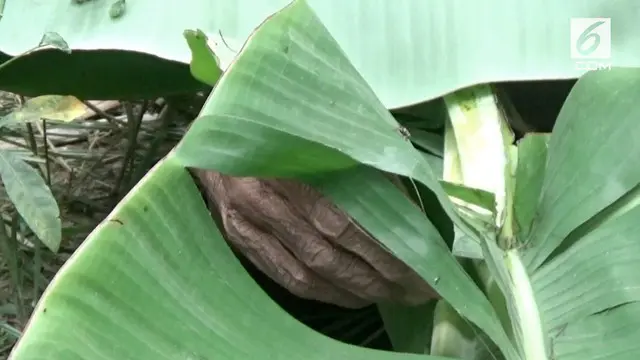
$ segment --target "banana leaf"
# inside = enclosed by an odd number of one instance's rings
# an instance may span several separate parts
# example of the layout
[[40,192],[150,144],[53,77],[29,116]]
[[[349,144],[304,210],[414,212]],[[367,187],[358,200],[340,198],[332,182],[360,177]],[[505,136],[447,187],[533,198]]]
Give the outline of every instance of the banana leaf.
[[[640,84],[640,69],[616,69],[590,73],[579,80],[563,107],[545,153],[544,172],[523,171],[518,173],[538,194],[521,203],[526,208],[521,236],[530,239],[530,247],[502,250],[460,217],[426,158],[397,131],[398,124],[307,3],[298,0],[263,22],[219,81],[198,118],[180,144],[139,183],[88,238],[57,275],[38,304],[29,325],[12,354],[13,360],[52,359],[330,359],[436,359],[445,357],[387,352],[356,347],[332,340],[309,329],[281,309],[249,277],[222,238],[188,172],[189,167],[215,169],[232,175],[297,177],[315,186],[339,205],[392,252],[419,273],[470,326],[481,331],[488,347],[496,347],[504,359],[637,359],[640,354],[640,317],[638,273],[640,264],[637,194],[640,174],[635,162],[640,152],[638,141],[640,110],[634,105]],[[460,230],[481,244],[483,255],[507,303],[511,324],[503,324],[493,296],[483,291],[451,252],[435,225],[382,174],[380,170],[404,176],[429,189],[440,206]],[[539,143],[521,150],[540,153]],[[457,358],[483,358],[472,354]],[[535,212],[528,208],[535,201]]]
[[[308,0],[309,4],[351,61],[387,108],[395,108],[426,101],[474,84],[490,82],[528,80],[573,79],[585,72],[571,55],[573,47],[570,18],[611,18],[611,58],[591,61],[618,66],[640,66],[640,42],[636,36],[640,9],[637,0],[574,0],[570,1],[492,0],[479,1],[457,0],[410,0],[394,1],[372,0]],[[124,14],[116,18],[110,17],[110,10],[120,0],[58,0],[38,1],[4,0],[0,9],[0,63],[38,45],[45,33],[56,33],[66,41],[73,53],[67,54],[53,50],[38,51],[0,71],[0,89],[27,95],[72,94],[85,99],[101,99],[155,97],[198,89],[200,84],[188,76],[189,50],[181,36],[186,28],[200,28],[207,34],[225,66],[230,63],[245,41],[266,17],[288,4],[291,0],[191,0],[171,1],[140,0],[126,2]],[[587,31],[585,40],[593,38]]]

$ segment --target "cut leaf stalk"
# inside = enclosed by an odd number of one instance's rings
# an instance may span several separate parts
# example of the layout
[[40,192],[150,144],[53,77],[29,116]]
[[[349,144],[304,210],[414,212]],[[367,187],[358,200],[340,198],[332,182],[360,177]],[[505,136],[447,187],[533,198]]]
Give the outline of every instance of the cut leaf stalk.
[[[482,249],[493,249],[491,254],[485,253],[483,258],[491,264],[494,280],[500,287],[507,302],[506,307],[509,311],[511,325],[503,321],[503,326],[512,328],[512,339],[517,343],[522,359],[547,360],[544,330],[528,274],[522,262],[521,255],[515,245],[517,244],[513,212],[517,150],[512,144],[513,134],[508,126],[507,115],[492,87],[488,85],[481,85],[445,96],[445,103],[449,112],[450,123],[445,129],[445,143],[444,180],[468,187],[467,202],[456,196],[454,202],[465,219],[471,222],[478,222],[486,217],[486,209],[469,202],[476,188],[492,193],[495,197],[494,222],[488,225],[481,238],[486,242]],[[480,272],[485,264],[476,261],[476,269]],[[494,283],[493,292],[497,290]],[[463,192],[460,188],[455,192]]]

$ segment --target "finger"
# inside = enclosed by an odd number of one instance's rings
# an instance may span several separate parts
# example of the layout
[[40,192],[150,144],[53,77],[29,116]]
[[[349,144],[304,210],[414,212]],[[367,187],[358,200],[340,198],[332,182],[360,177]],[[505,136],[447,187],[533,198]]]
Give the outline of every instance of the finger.
[[[299,214],[292,211],[292,204],[284,200],[269,186],[257,179],[242,179],[244,189],[242,193],[243,201],[233,204],[249,218],[250,211],[259,216],[251,218],[251,222],[269,230],[283,245],[312,270],[330,282],[350,291],[360,297],[374,301],[382,301],[391,297],[395,289],[393,285],[382,277],[368,264],[356,256],[337,247],[326,239]],[[255,213],[258,208],[260,213]]]
[[333,285],[314,273],[301,262],[290,254],[276,238],[258,229],[243,219],[242,215],[233,210],[224,209],[223,221],[230,241],[239,251],[261,271],[275,282],[299,297],[327,302],[348,308],[360,308],[370,304],[370,301],[358,297],[338,287]]
[[291,210],[303,216],[304,218],[309,219],[309,215],[315,203],[319,199],[323,198],[323,194],[312,187],[302,182],[296,180],[279,178],[271,178],[267,179],[262,179],[264,183],[272,189],[275,193],[286,201],[291,205]]
[[438,295],[417,273],[383,246],[356,223],[350,219],[348,215],[341,210],[326,198],[320,198],[315,204],[309,216],[313,225],[340,246],[356,254],[382,275],[386,279],[399,286],[402,290],[394,292],[394,297],[400,302],[412,304],[419,304]]
[[349,227],[352,221],[348,215],[342,211],[326,197],[309,185],[299,182],[288,180],[278,180],[268,180],[269,186],[279,195],[292,205],[291,208],[303,216],[309,223],[330,240],[334,240],[344,233]]
[[299,297],[323,301],[350,308],[359,308],[371,304],[367,300],[359,298],[344,290],[329,283],[314,273],[295,258],[282,246],[276,238],[257,229],[252,225],[244,220],[240,214],[230,208],[230,195],[239,195],[232,192],[234,179],[218,172],[198,169],[192,169],[192,172],[200,182],[211,204],[215,205],[219,212],[227,239],[235,250],[241,253],[261,271],[275,282]]
[[198,181],[202,191],[204,191],[209,205],[217,206],[220,203],[224,203],[228,202],[227,192],[225,189],[225,184],[223,180],[226,176],[216,171],[205,170],[193,168],[194,169],[190,169],[193,176],[195,176]]
[[362,228],[353,223],[347,214],[337,208],[332,202],[325,198],[321,198],[314,205],[309,215],[312,223],[315,227],[322,230],[324,234],[340,246],[356,254],[377,270],[381,272],[387,279],[393,282],[397,282],[402,274],[398,274],[397,269],[397,258],[382,246]]
[[[417,305],[440,296],[417,273],[385,248],[332,202],[310,186],[300,182],[278,179],[276,180],[268,180],[269,185],[273,187],[277,193],[294,204],[299,213],[303,214],[319,232],[339,246],[355,254],[373,268],[390,283],[397,285],[389,300],[411,305]],[[294,199],[305,199],[305,201],[298,201]]]
[[370,264],[386,279],[398,286],[400,290],[395,292],[392,300],[409,305],[419,305],[431,299],[440,297],[426,281],[417,273],[405,263],[390,252],[387,248],[382,246],[372,237],[355,223],[351,223],[347,228],[344,233],[335,239],[336,243],[358,255],[363,259]]
[[[390,282],[398,285],[399,289],[393,292],[395,300],[411,305],[421,304],[428,300],[439,296],[426,281],[407,265],[395,256],[326,197],[309,185],[291,180],[284,180],[279,179],[268,181],[277,193],[294,204],[297,210],[305,216],[314,227],[330,240],[360,257]],[[396,175],[384,173],[386,176],[408,196],[408,193]],[[306,199],[301,201],[295,199]]]

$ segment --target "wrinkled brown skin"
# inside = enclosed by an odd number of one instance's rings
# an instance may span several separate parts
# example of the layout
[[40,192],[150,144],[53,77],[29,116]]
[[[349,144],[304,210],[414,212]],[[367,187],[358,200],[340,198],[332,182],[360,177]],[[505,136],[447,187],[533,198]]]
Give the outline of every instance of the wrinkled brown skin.
[[316,300],[348,308],[360,308],[374,303],[387,302],[417,305],[439,297],[428,284],[406,265],[380,246],[376,241],[333,204],[310,186],[291,180],[230,177],[213,171],[191,170],[205,194],[210,207],[215,207],[211,213],[218,213],[228,241],[235,250],[239,252],[270,278],[299,297]]

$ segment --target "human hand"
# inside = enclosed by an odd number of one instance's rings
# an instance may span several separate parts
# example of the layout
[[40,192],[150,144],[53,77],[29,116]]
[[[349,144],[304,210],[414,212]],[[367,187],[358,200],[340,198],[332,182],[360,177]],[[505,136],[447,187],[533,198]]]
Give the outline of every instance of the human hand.
[[215,207],[220,216],[228,240],[234,248],[248,259],[262,272],[297,296],[351,308],[359,308],[373,303],[387,302],[417,305],[439,296],[420,276],[384,248],[330,201],[313,188],[297,181],[285,179],[266,179],[231,177],[214,171],[194,170],[194,175],[198,178],[211,207]]

